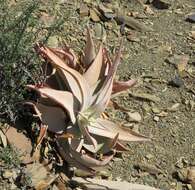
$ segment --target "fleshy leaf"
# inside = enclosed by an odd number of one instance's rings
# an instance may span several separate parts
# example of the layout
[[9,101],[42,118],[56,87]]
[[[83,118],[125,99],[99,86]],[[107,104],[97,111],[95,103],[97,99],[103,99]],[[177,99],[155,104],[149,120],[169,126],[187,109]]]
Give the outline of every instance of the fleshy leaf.
[[78,125],[82,135],[84,136],[85,140],[87,140],[87,142],[93,145],[95,150],[97,149],[97,141],[89,134],[88,129],[88,122],[86,118],[85,118],[81,115],[77,116],[79,117],[78,120]]
[[116,93],[123,91],[128,89],[136,84],[137,80],[133,79],[126,81],[114,81],[113,84],[112,92],[113,94]]
[[101,71],[102,71],[104,65],[105,67],[107,66],[103,64],[103,52],[102,45],[101,45],[98,53],[95,59],[84,74],[84,78],[85,78],[87,82],[88,80],[89,85],[92,86],[97,82],[101,75]]
[[60,58],[66,60],[67,58],[68,62],[67,64],[72,68],[75,68],[77,63],[77,58],[73,50],[69,48],[66,46],[64,47],[66,48],[51,48],[54,52],[60,56]]
[[96,96],[95,102],[94,103],[94,107],[96,110],[96,112],[100,112],[100,113],[104,111],[110,99],[111,93],[112,93],[113,81],[116,71],[117,68],[120,62],[121,51],[122,43],[123,42],[121,42],[119,50],[116,56],[114,61],[109,70],[105,80],[99,92]]
[[91,64],[95,57],[95,49],[91,34],[90,30],[91,29],[87,28],[87,34],[86,45],[84,51],[84,56],[82,61],[85,67],[87,67]]
[[118,141],[118,138],[119,134],[116,134],[116,135],[113,139],[104,137],[102,136],[96,136],[96,139],[98,139],[97,141],[98,143],[102,143],[103,145],[101,149],[99,149],[98,153],[105,154],[111,151],[115,150],[115,148],[114,148],[116,145]]
[[96,122],[95,122],[88,127],[90,133],[96,135],[102,136],[113,139],[116,135],[118,132],[119,134],[118,139],[121,141],[125,141],[129,142],[134,141],[146,141],[150,140],[150,139],[146,137],[135,132],[120,126],[115,123],[112,122],[108,120],[102,119],[97,119]]
[[[36,116],[38,116],[43,125],[44,125],[48,126],[48,130],[55,133],[61,133],[66,130],[65,126],[66,116],[62,108],[61,107],[51,106],[51,105],[49,106],[41,103],[31,102],[25,102],[25,104],[32,106],[36,114]],[[43,130],[41,125],[41,130],[43,131],[39,133],[41,133],[40,136],[41,137],[44,131],[44,128]],[[40,144],[39,142],[37,145]]]
[[71,142],[69,142],[70,144],[70,151],[73,157],[79,162],[85,165],[90,168],[103,166],[107,164],[113,157],[113,155],[109,156],[108,156],[102,160],[101,161],[93,158],[86,154],[83,154],[73,150],[71,147]]
[[40,111],[42,113],[41,116],[43,124],[49,125],[48,126],[48,130],[55,133],[63,133],[61,132],[65,131],[65,124],[66,119],[67,119],[65,114],[62,108],[58,107],[50,106],[46,106],[40,103],[36,105],[38,106],[37,107]]
[[39,50],[40,54],[45,56],[46,57],[50,60],[53,67],[58,69],[60,76],[68,86],[71,90],[74,95],[79,101],[81,104],[81,110],[87,107],[89,104],[91,96],[90,94],[90,90],[89,86],[87,82],[81,74],[75,70],[66,65],[66,63],[58,56],[51,49],[44,46],[39,46]]
[[47,87],[43,87],[39,88],[33,85],[27,85],[28,88],[35,90],[41,94],[49,98],[53,101],[57,103],[66,111],[67,111],[70,117],[72,122],[75,123],[76,120],[75,113],[79,111],[78,109],[78,105],[76,100],[73,95],[69,92],[65,91],[55,90]]
[[95,170],[91,168],[86,166],[82,163],[81,163],[76,160],[75,159],[70,153],[70,148],[68,142],[69,141],[63,138],[58,138],[57,141],[57,143],[60,154],[64,160],[65,160],[70,164],[71,164],[76,167],[88,172],[93,173],[95,172]]
[[114,146],[114,150],[117,150],[115,151],[120,152],[129,151],[129,150],[126,146],[125,148],[125,144],[124,146],[121,142],[117,141],[116,145]]

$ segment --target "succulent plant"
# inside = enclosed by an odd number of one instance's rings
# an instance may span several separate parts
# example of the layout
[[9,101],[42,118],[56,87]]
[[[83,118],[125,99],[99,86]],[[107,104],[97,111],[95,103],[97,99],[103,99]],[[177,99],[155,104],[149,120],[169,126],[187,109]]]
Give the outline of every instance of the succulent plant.
[[96,56],[93,41],[89,29],[87,29],[87,36],[86,45],[84,50],[84,54],[79,61],[74,52],[66,46],[63,48],[51,48],[38,44],[36,48],[38,52],[48,63],[46,65],[48,72],[49,70],[46,82],[40,85],[27,85],[28,88],[34,90],[41,95],[37,102],[29,102],[34,108],[43,126],[50,131],[56,134],[56,140],[61,156],[72,165],[90,172],[93,172],[96,167],[103,166],[109,162],[113,157],[115,151],[126,151],[125,143],[133,141],[145,141],[150,140],[144,136],[120,126],[120,125],[105,118],[103,114],[110,100],[112,94],[126,89],[134,84],[134,80],[123,82],[114,82],[114,77],[118,66],[120,62],[122,42],[113,62],[109,58],[106,51],[102,43]]

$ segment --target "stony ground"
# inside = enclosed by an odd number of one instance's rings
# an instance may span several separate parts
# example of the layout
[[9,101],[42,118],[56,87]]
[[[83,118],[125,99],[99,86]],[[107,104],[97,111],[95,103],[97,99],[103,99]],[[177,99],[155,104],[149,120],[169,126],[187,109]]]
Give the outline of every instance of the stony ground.
[[[56,34],[50,37],[48,43],[53,46],[58,45],[58,42],[63,39],[74,49],[79,52],[84,45],[85,33],[85,29],[87,24],[93,29],[95,37],[97,41],[106,34],[107,38],[106,45],[112,55],[119,44],[119,37],[123,36],[124,39],[122,63],[116,77],[122,80],[133,78],[137,79],[138,83],[127,92],[113,98],[120,106],[127,109],[127,112],[121,109],[109,112],[108,109],[108,115],[112,118],[135,130],[139,130],[142,134],[151,137],[152,141],[148,143],[142,144],[133,143],[129,144],[130,152],[121,156],[116,157],[108,167],[109,178],[121,181],[126,181],[147,184],[167,190],[173,190],[192,189],[192,187],[186,179],[177,174],[189,167],[195,166],[195,91],[195,24],[186,20],[189,14],[195,11],[195,1],[191,0],[159,1],[162,3],[160,7],[155,4],[148,4],[146,8],[139,0],[126,1],[94,1],[86,0],[84,1],[61,1],[55,4],[52,4],[46,1],[42,1],[42,24],[49,25],[53,22],[55,22],[54,17],[63,15],[66,19],[62,26]],[[131,29],[131,23],[117,23],[115,18],[105,20],[99,15],[92,12],[102,2],[110,2],[103,5],[108,6],[115,14],[119,8],[123,16],[133,17],[140,24],[141,28],[137,28]],[[90,16],[87,16],[87,10],[90,10]],[[147,26],[147,30],[143,29],[143,26]],[[5,179],[5,176],[0,179]]]

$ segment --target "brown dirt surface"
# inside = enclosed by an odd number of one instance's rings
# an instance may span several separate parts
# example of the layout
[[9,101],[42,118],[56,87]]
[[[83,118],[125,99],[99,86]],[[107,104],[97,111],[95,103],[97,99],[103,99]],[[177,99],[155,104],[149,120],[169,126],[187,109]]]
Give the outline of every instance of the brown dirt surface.
[[[137,123],[130,121],[129,117],[127,112],[116,110],[107,113],[112,117],[125,125],[135,130],[139,130],[143,134],[152,138],[151,142],[141,144],[135,143],[129,144],[130,152],[117,157],[108,167],[112,179],[121,180],[138,183],[146,184],[166,190],[179,190],[192,188],[191,186],[179,180],[177,174],[178,170],[191,166],[195,166],[195,87],[194,83],[195,79],[195,40],[191,35],[191,31],[195,31],[195,24],[187,21],[186,20],[187,15],[195,10],[195,0],[166,0],[170,5],[168,9],[157,9],[151,4],[148,5],[154,13],[144,12],[144,7],[136,0],[129,1],[127,0],[110,0],[111,7],[118,8],[122,11],[124,15],[133,15],[136,20],[153,30],[146,32],[133,30],[125,26],[124,31],[124,44],[122,62],[118,71],[117,77],[122,80],[133,78],[138,79],[138,84],[125,93],[113,98],[118,104],[130,110],[130,112],[139,112],[142,118],[141,122]],[[86,4],[88,8],[95,7],[102,1],[76,1],[67,1],[65,0],[56,2],[55,14],[66,16],[66,21],[58,32],[48,40],[51,45],[56,44],[56,36],[60,39],[64,39],[76,51],[80,52],[84,45],[85,34],[85,30],[87,23],[94,30],[94,36],[98,42],[102,34],[107,36],[106,45],[112,55],[118,46],[121,26],[117,24],[115,20],[105,21],[101,20],[96,22],[92,21],[84,12],[82,17],[79,14],[79,10],[82,4]],[[177,65],[182,57],[177,55],[189,55],[189,60],[185,70],[182,74],[177,72]],[[138,95],[142,96],[143,93],[150,94],[161,99],[158,102],[136,97]],[[51,14],[53,10],[49,1],[43,1],[44,13]],[[66,15],[66,10],[71,10],[71,14]],[[47,19],[43,21],[48,25]],[[130,35],[134,36],[133,41]],[[49,18],[48,22],[53,22]]]

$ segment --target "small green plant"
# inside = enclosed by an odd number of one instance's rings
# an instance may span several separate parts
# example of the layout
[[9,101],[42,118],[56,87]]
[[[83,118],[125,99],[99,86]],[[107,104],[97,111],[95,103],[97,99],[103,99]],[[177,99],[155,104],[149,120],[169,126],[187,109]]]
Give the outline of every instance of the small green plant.
[[15,166],[19,166],[20,162],[19,156],[13,147],[9,146],[8,146],[4,148],[0,148],[0,160],[1,160],[7,165],[5,166],[11,167]]
[[19,103],[25,99],[28,95],[24,88],[26,84],[33,81],[36,82],[40,80],[39,76],[41,71],[40,68],[39,60],[33,50],[33,48],[35,41],[40,40],[46,42],[50,35],[58,29],[62,22],[61,21],[57,21],[52,25],[48,27],[43,26],[39,21],[40,13],[40,8],[41,2],[32,0],[28,1],[19,1],[14,5],[12,6],[10,0],[4,0],[0,2],[0,67],[0,87],[1,91],[0,96],[0,118],[7,118],[13,122],[14,122],[19,114],[17,114],[19,110]]

